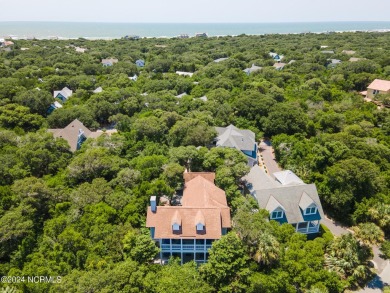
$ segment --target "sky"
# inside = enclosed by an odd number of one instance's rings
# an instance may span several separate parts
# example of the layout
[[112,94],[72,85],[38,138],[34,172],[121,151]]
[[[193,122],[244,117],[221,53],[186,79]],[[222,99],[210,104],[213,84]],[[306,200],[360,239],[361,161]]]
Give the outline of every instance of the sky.
[[160,23],[240,23],[285,22],[311,22],[334,21],[390,21],[390,0],[372,0],[368,1],[356,0],[251,0],[128,0],[0,0],[0,21],[61,21],[84,22],[119,22],[146,23],[151,22]]

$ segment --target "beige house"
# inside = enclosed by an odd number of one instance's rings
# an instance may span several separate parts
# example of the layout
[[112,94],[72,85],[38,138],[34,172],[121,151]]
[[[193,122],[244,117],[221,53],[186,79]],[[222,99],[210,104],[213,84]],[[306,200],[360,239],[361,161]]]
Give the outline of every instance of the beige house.
[[367,88],[367,95],[366,97],[371,100],[375,97],[376,94],[390,94],[390,81],[385,80],[375,79]]

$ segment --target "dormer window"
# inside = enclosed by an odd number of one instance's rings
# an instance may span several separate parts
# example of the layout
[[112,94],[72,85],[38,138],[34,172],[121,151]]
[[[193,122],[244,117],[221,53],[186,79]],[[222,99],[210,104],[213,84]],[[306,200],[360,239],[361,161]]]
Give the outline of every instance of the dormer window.
[[305,214],[305,215],[309,215],[316,214],[317,212],[317,208],[316,206],[312,206],[307,208],[306,207]]
[[270,216],[270,219],[279,219],[283,218],[284,213],[283,210],[279,209],[274,211],[273,211]]
[[174,223],[172,226],[172,230],[175,231],[179,231],[180,229],[180,225],[178,223]]
[[196,230],[199,231],[203,231],[204,229],[204,225],[202,223],[198,223],[196,226]]

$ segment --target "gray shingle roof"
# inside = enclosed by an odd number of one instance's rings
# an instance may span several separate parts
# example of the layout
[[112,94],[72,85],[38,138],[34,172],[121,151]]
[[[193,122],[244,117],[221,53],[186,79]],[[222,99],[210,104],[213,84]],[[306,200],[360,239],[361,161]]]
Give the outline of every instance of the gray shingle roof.
[[280,182],[280,184],[285,185],[291,185],[304,184],[304,183],[296,174],[289,170],[284,170],[282,171],[273,173],[274,177],[275,175],[276,180]]
[[97,132],[93,132],[91,131],[86,127],[77,119],[73,120],[69,125],[62,129],[48,129],[48,131],[52,133],[55,138],[61,138],[65,139],[68,143],[72,152],[75,152],[77,149],[77,143],[80,132],[82,132],[85,137],[87,138],[92,137],[90,138],[95,138],[99,136],[104,133]]
[[255,135],[253,131],[239,129],[233,125],[229,125],[227,128],[221,127],[215,127],[218,134],[216,141],[216,146],[235,148],[242,151],[250,151],[254,150],[255,142]]
[[[318,220],[324,217],[324,214],[315,184],[306,184],[292,172],[288,170],[274,173],[275,177],[279,176],[282,182],[288,184],[282,184],[280,181],[274,180],[258,166],[251,167],[250,173],[243,178],[247,183],[248,187],[257,200],[260,208],[266,209],[271,212],[281,205],[284,210],[287,221],[292,224],[312,220]],[[304,214],[305,209],[314,203],[318,209],[316,214],[308,216]]]

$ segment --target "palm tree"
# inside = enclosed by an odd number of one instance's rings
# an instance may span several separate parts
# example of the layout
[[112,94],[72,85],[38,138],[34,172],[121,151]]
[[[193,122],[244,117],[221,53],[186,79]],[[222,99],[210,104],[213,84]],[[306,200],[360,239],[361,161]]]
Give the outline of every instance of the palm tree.
[[363,223],[356,226],[352,227],[352,229],[355,233],[355,238],[357,239],[363,244],[368,246],[377,245],[384,241],[384,234],[382,230],[376,225],[373,223]]
[[270,265],[277,261],[279,259],[280,253],[280,247],[279,243],[275,237],[269,233],[265,232],[260,235],[257,248],[255,254],[254,253],[254,258],[257,262],[262,264],[265,265]]
[[364,247],[361,246],[358,240],[354,238],[352,234],[349,233],[335,238],[329,248],[327,253],[325,255],[325,266],[331,271],[338,273],[342,278],[346,278],[353,275],[356,279],[361,277],[365,277],[367,272],[365,265],[369,255]]

